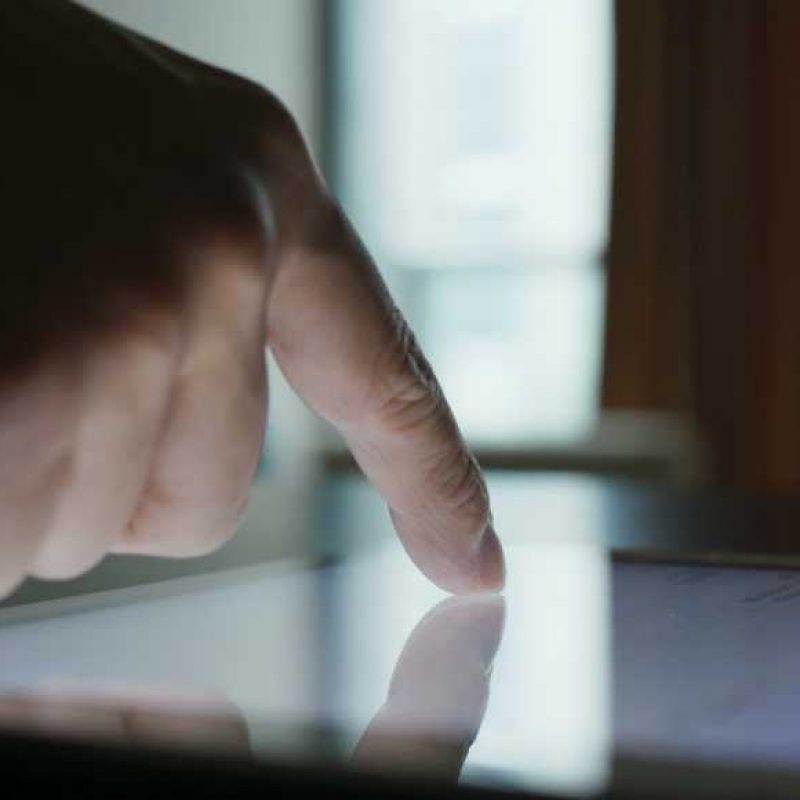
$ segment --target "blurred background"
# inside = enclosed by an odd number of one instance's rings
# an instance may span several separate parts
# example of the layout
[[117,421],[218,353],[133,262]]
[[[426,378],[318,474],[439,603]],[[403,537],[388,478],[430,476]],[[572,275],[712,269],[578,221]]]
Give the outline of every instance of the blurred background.
[[[197,56],[246,75],[274,90],[297,116],[329,182],[377,260],[434,365],[469,439],[486,454],[537,458],[584,452],[597,418],[603,322],[603,263],[607,246],[610,178],[613,34],[611,0],[287,0],[93,0],[87,5]],[[279,404],[272,417],[266,468],[276,465],[302,440],[331,464],[343,464],[343,451],[328,430]]]
[[[678,486],[707,484],[789,494],[800,488],[800,340],[797,201],[800,107],[795,101],[800,66],[792,38],[800,28],[800,4],[789,0],[144,0],[83,0],[88,7],[197,57],[250,77],[274,91],[295,114],[325,175],[376,259],[432,362],[481,463],[488,469],[589,478],[600,475]],[[245,562],[264,550],[302,554],[309,541],[322,487],[330,475],[349,475],[354,465],[334,434],[307,411],[271,368],[272,394],[268,436],[250,516],[241,535],[215,558],[221,564]],[[118,560],[111,559],[86,581],[121,574]],[[184,569],[172,564],[147,567],[156,576]]]

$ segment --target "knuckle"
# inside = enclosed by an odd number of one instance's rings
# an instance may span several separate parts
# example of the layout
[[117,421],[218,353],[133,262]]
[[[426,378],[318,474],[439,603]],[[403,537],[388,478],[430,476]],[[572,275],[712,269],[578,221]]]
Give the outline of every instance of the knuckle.
[[236,155],[245,163],[265,163],[280,173],[293,171],[299,163],[307,163],[309,159],[308,147],[299,124],[294,115],[276,95],[262,85],[238,76],[226,75],[223,79],[205,85],[203,122],[207,138],[228,152]]
[[94,349],[97,369],[104,375],[111,373],[117,378],[117,383],[125,386],[126,391],[139,392],[151,390],[147,378],[158,375],[167,370],[171,371],[180,349],[184,334],[185,322],[180,315],[162,310],[142,308],[139,312],[120,322],[118,329],[103,340]]
[[141,553],[179,558],[191,558],[209,555],[227,543],[236,532],[247,508],[248,497],[210,508],[198,508],[189,500],[175,498],[166,493],[150,490],[145,498],[139,510],[129,524],[123,536],[123,542]]
[[268,197],[247,167],[228,164],[224,157],[211,156],[191,159],[184,169],[179,169],[174,179],[173,206],[163,218],[163,234],[164,250],[181,277],[182,268],[192,268],[199,263],[226,263],[240,266],[245,265],[260,272],[271,240],[272,228],[272,211]]
[[370,405],[374,410],[376,428],[383,435],[407,440],[414,449],[421,466],[413,494],[422,498],[428,512],[441,520],[444,528],[457,519],[459,527],[467,527],[476,533],[484,529],[489,521],[489,504],[488,493],[477,461],[466,447],[439,383],[408,325],[399,313],[394,311],[394,322],[396,336],[377,361]]
[[88,572],[100,563],[106,552],[101,552],[81,554],[72,552],[66,548],[59,551],[39,555],[30,574],[35,577],[46,580],[69,580],[74,579]]
[[379,354],[374,370],[374,377],[370,391],[371,399],[379,425],[389,433],[404,434],[422,428],[452,428],[455,432],[455,427],[440,385],[409,326],[398,310],[393,315],[393,327],[396,333],[388,347]]
[[482,530],[489,521],[489,506],[488,493],[475,458],[463,448],[456,450],[451,448],[429,472],[429,482],[434,486],[439,508],[450,515],[469,522],[476,532]]
[[[255,165],[257,174],[266,179],[266,185],[259,196],[269,232],[270,242],[280,241],[287,246],[307,248],[313,251],[325,250],[339,240],[342,216],[325,186],[298,121],[280,99],[262,87],[254,86],[238,94],[246,100],[238,103],[236,117],[241,122],[233,135],[236,141],[232,148],[238,153],[241,163]],[[231,132],[224,133],[230,141]]]
[[265,88],[260,87],[260,101],[265,122],[268,126],[270,131],[276,135],[276,144],[296,148],[305,148],[305,141],[298,122],[293,114],[277,96]]
[[133,551],[141,554],[175,558],[194,558],[208,555],[218,550],[233,534],[233,529],[226,531],[217,528],[211,529],[189,524],[173,524],[164,520],[161,524],[144,526],[137,524],[130,528],[123,539],[124,543],[130,545]]
[[396,381],[378,407],[376,412],[381,428],[390,434],[407,434],[428,426],[440,416],[444,409],[444,401],[440,391],[421,384],[413,376],[403,376]]
[[466,447],[440,385],[411,330],[398,310],[392,313],[395,333],[392,344],[382,353],[376,364],[372,402],[378,431],[392,437],[406,438],[412,443],[421,460],[422,467],[419,479],[419,490],[426,499],[431,512],[445,521],[456,519],[476,532],[482,530],[489,521],[489,506],[488,493],[478,464]]

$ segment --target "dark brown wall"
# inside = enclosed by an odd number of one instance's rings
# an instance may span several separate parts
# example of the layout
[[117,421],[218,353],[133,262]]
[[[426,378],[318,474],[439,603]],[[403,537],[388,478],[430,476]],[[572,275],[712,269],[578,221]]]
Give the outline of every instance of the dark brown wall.
[[800,131],[800,3],[795,0],[617,0],[617,94],[612,223],[603,400],[604,407],[678,411],[698,424],[709,447],[713,476],[717,481],[756,489],[800,491]]

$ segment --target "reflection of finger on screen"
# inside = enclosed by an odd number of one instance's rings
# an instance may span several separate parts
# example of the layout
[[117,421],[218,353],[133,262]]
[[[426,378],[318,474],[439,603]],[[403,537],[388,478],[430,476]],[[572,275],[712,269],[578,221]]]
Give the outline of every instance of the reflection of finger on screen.
[[51,686],[39,692],[0,695],[0,726],[38,734],[85,738],[112,743],[132,743],[218,751],[249,752],[249,736],[243,717],[231,702],[217,694],[184,694],[173,698],[161,691],[150,695],[140,687],[131,687],[127,692],[121,686],[116,694],[106,685],[93,692],[87,687]]
[[463,598],[450,598],[433,609],[417,626],[408,641],[397,663],[386,702],[373,719],[355,749],[352,762],[359,766],[428,772],[451,779],[457,778],[469,748],[481,724],[488,697],[491,664],[501,638],[505,614],[505,601],[499,596],[475,596]]

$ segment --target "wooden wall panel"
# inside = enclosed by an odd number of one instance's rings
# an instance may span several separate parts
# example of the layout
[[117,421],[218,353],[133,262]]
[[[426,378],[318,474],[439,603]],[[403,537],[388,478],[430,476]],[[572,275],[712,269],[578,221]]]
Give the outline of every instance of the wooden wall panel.
[[616,128],[603,404],[608,409],[626,408],[676,412],[698,426],[708,443],[714,480],[757,490],[800,491],[800,49],[800,3],[795,0],[618,0]]

